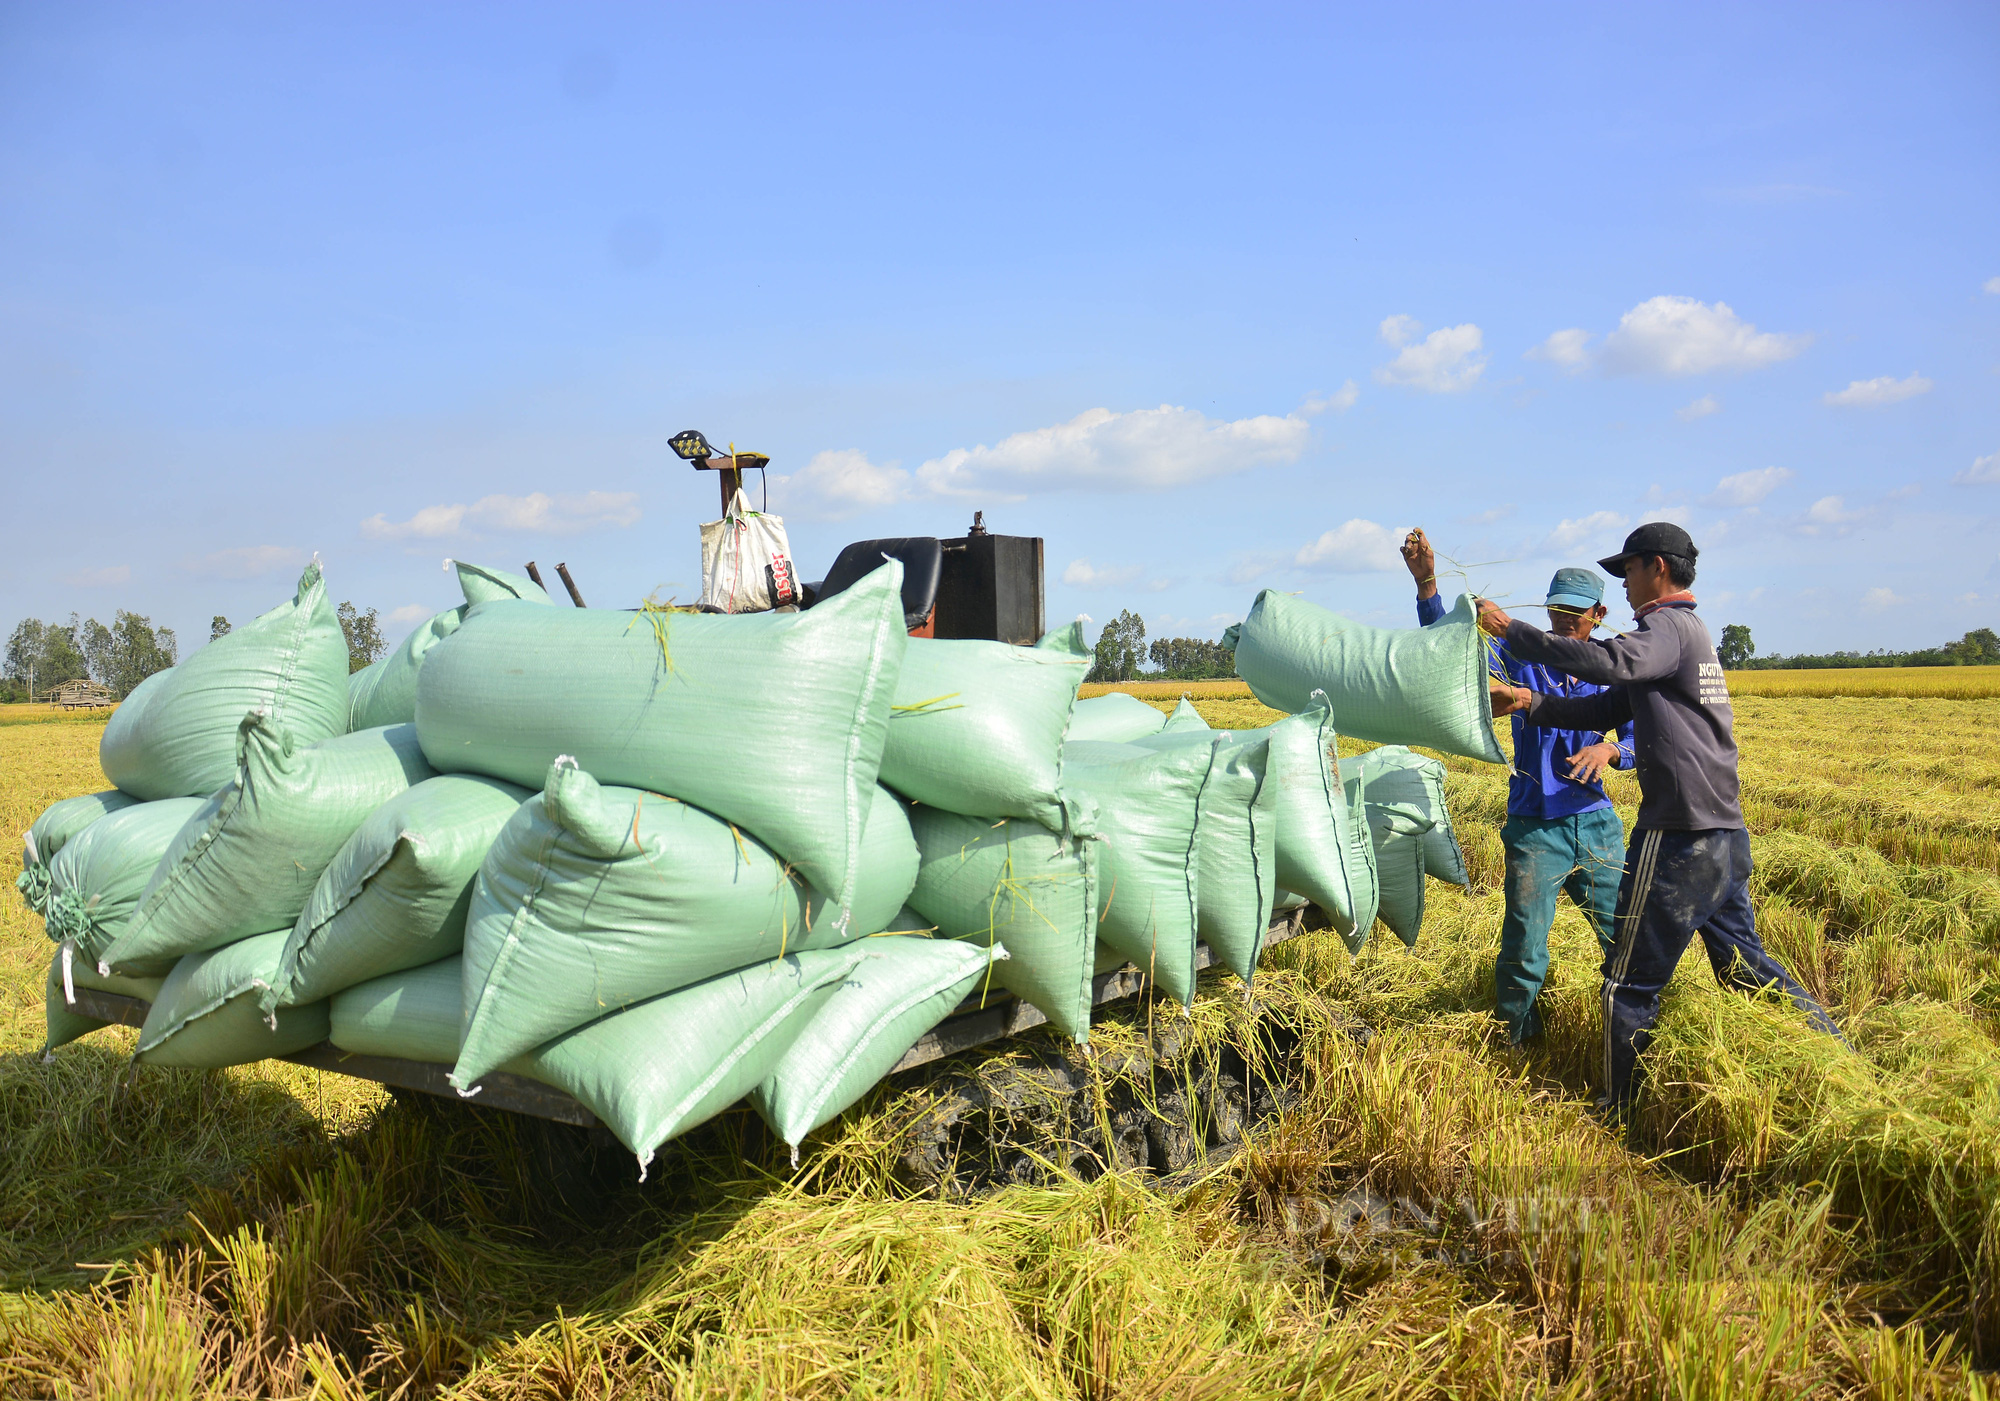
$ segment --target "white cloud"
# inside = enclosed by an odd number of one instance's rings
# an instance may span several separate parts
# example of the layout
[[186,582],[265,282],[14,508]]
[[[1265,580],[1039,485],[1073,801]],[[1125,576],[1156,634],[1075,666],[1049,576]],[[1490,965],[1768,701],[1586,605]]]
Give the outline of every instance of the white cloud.
[[1144,571],[1140,565],[1096,568],[1087,559],[1079,558],[1069,563],[1062,576],[1063,583],[1073,587],[1088,589],[1128,585],[1136,581]]
[[1393,347],[1400,347],[1408,344],[1422,334],[1422,324],[1413,317],[1403,314],[1395,314],[1385,318],[1379,325],[1378,331],[1383,341]]
[[104,587],[127,583],[131,577],[130,565],[116,565],[78,570],[62,576],[62,582],[73,587]]
[[1343,414],[1358,401],[1358,387],[1352,379],[1348,379],[1338,391],[1326,396],[1309,396],[1302,405],[1300,412],[1308,416],[1315,416],[1328,410]]
[[363,537],[376,540],[441,539],[457,535],[467,529],[517,533],[571,534],[597,528],[630,526],[640,519],[637,493],[590,492],[552,496],[538,492],[523,496],[489,495],[471,504],[446,504],[421,508],[408,521],[392,522],[380,513],[360,523]]
[[1712,394],[1702,396],[1675,412],[1682,421],[1692,422],[1720,412],[1722,407],[1719,400]]
[[1683,376],[1719,370],[1757,369],[1798,355],[1810,342],[1811,336],[1758,332],[1754,325],[1741,320],[1726,303],[1706,304],[1691,297],[1655,296],[1625,313],[1617,329],[1607,336],[1601,357],[1605,367],[1615,372]]
[[1300,568],[1337,573],[1394,572],[1404,567],[1399,547],[1406,530],[1388,528],[1368,520],[1356,518],[1322,534],[1317,540],[1298,551],[1292,562]]
[[422,604],[413,603],[397,607],[387,614],[385,621],[391,625],[412,624],[430,618],[437,610]]
[[2000,294],[2000,275],[1987,280],[1983,285],[1984,291],[1990,294]]
[[915,473],[918,486],[932,495],[1015,499],[1034,489],[1161,490],[1238,473],[1253,467],[1295,461],[1310,438],[1310,424],[1300,415],[1264,415],[1231,421],[1212,420],[1196,410],[1164,404],[1156,409],[1116,413],[1104,408],[1091,409],[1062,425],[1016,433],[992,445],[956,450],[922,464]]
[[810,512],[836,519],[864,510],[890,506],[911,497],[911,476],[894,463],[876,465],[859,449],[824,450],[814,455],[798,473],[775,478],[772,485],[788,509],[796,502]]
[[1374,372],[1379,383],[1416,388],[1435,393],[1456,392],[1469,388],[1482,374],[1488,359],[1482,352],[1483,336],[1479,326],[1469,323],[1433,331],[1420,342],[1413,339],[1422,329],[1421,324],[1404,314],[1386,318],[1379,327],[1383,341],[1402,348],[1394,360]]
[[1496,523],[1513,515],[1516,508],[1513,503],[1505,503],[1473,514],[1457,518],[1460,523],[1472,525],[1483,525]]
[[1542,543],[1539,550],[1544,554],[1556,554],[1565,553],[1595,538],[1615,535],[1624,530],[1628,522],[1626,517],[1610,511],[1599,511],[1578,519],[1563,519]]
[[1704,505],[1725,508],[1741,508],[1759,505],[1779,487],[1794,479],[1796,474],[1789,468],[1771,466],[1726,476],[1719,481],[1714,492],[1702,500]]
[[1867,590],[1862,597],[1862,607],[1867,611],[1873,613],[1882,612],[1890,608],[1904,605],[1910,602],[1908,598],[1895,594],[1890,588],[1878,586]]
[[1808,535],[1846,535],[1854,524],[1864,519],[1867,514],[1865,510],[1850,508],[1841,496],[1827,496],[1815,501],[1808,509],[1799,527],[1800,533]]
[[1526,352],[1527,358],[1549,362],[1573,371],[1582,369],[1588,362],[1587,344],[1593,334],[1580,328],[1569,328],[1552,333],[1545,341]]
[[1962,485],[1983,484],[2000,484],[2000,451],[1974,459],[1970,467],[1953,476],[1953,483]]
[[296,548],[264,545],[225,549],[184,561],[183,568],[201,578],[236,580],[256,578],[278,569],[298,567],[305,558],[305,551]]
[[1875,407],[1893,403],[1929,392],[1933,387],[1932,381],[1914,372],[1902,381],[1889,376],[1853,381],[1844,390],[1823,394],[1823,402],[1832,406],[1857,407]]

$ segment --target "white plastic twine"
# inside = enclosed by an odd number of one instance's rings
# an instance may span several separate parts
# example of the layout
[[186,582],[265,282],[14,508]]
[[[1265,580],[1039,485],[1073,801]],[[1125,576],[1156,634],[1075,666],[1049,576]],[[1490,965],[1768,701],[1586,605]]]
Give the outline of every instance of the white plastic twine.
[[647,1179],[650,1164],[653,1159],[653,1152],[649,1151],[638,1159],[640,1171],[638,1181],[643,1184]]
[[452,568],[455,562],[451,557],[444,557],[442,564],[443,570],[449,572]]
[[798,1145],[795,1143],[790,1145],[790,1160],[791,1168],[795,1171],[799,1169],[800,1165],[800,1151]]
[[65,940],[61,946],[62,983],[66,1006],[73,1006],[76,1002],[72,968],[74,953],[74,940]]

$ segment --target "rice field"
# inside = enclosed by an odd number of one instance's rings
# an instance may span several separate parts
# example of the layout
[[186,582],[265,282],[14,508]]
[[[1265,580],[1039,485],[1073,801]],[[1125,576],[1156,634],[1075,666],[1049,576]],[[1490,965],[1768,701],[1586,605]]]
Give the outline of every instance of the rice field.
[[[131,1033],[112,1028],[40,1064],[41,991],[49,944],[17,899],[0,900],[0,1388],[4,1396],[737,1397],[1931,1397],[1991,1395],[2000,1341],[2000,700],[1896,694],[1836,700],[1736,689],[1762,929],[1847,1033],[1852,1050],[1812,1034],[1788,1007],[1720,993],[1698,952],[1669,987],[1638,1124],[1623,1142],[1590,1117],[1598,1044],[1594,941],[1573,909],[1559,914],[1542,1046],[1510,1050],[1490,1016],[1506,774],[1450,759],[1449,793],[1474,882],[1465,892],[1431,883],[1426,933],[1414,953],[1381,934],[1355,959],[1329,933],[1280,946],[1248,1001],[1231,979],[1210,979],[1191,1019],[1144,1008],[1100,1026],[1093,1060],[1037,1038],[883,1090],[810,1142],[798,1173],[750,1116],[736,1112],[689,1136],[640,1188],[625,1162],[580,1158],[536,1126],[466,1108],[403,1103],[364,1083],[279,1064],[212,1073],[147,1069],[125,1085]],[[1115,1066],[1176,1094],[1168,1043],[1237,1047],[1251,1073],[1275,1074],[1273,1026],[1290,1038],[1274,1114],[1241,1149],[1166,1175],[1030,1162],[1008,1187],[920,1191],[906,1168],[943,1118],[968,1125],[964,1075],[987,1076],[980,1123],[1027,1122],[1054,1066],[1100,1100]],[[51,799],[95,788],[97,723],[0,725],[0,823],[17,832]],[[1166,710],[1188,689],[1212,724],[1243,729],[1275,718],[1246,694],[1185,682],[1148,699]],[[1619,774],[1611,791],[1629,823],[1637,789]]]

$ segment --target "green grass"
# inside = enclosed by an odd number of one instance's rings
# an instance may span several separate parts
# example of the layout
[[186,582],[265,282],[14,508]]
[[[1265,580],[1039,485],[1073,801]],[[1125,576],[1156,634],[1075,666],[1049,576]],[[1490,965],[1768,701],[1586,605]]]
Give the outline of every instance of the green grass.
[[[1236,1049],[1265,1070],[1274,1021],[1301,1033],[1285,1110],[1239,1155],[1160,1182],[1113,1172],[967,1196],[914,1194],[895,1167],[953,1083],[941,1073],[882,1088],[811,1142],[799,1173],[749,1114],[735,1110],[679,1142],[641,1188],[628,1160],[580,1160],[560,1133],[473,1108],[405,1106],[360,1083],[280,1064],[209,1073],[147,1069],[125,1085],[130,1032],[102,1031],[43,1066],[36,1054],[47,940],[15,900],[0,915],[0,1395],[67,1396],[864,1397],[1899,1397],[1985,1395],[2000,1339],[2000,1049],[1995,1038],[1996,877],[1978,864],[1924,863],[1786,822],[1756,824],[1757,896],[1767,936],[1844,1023],[1855,1052],[1812,1034],[1790,1009],[1719,992],[1697,952],[1669,989],[1635,1135],[1623,1143],[1589,1117],[1597,1048],[1594,941],[1573,909],[1559,914],[1543,1046],[1510,1051],[1489,1015],[1504,774],[1453,760],[1449,792],[1475,881],[1467,893],[1435,886],[1418,950],[1379,937],[1356,959],[1328,934],[1280,946],[1247,1003],[1232,979],[1209,976],[1191,1018],[1137,1008],[1099,1027],[1095,1060],[1044,1036],[960,1061],[992,1072],[1062,1057],[1094,1087],[1117,1065],[1144,1067],[1161,1040]],[[0,727],[0,818],[22,828],[52,798],[96,787],[94,726]],[[1746,748],[1746,768],[1809,765],[1810,736],[1765,717],[1777,740]],[[1217,725],[1258,724],[1254,700],[1200,700]]]

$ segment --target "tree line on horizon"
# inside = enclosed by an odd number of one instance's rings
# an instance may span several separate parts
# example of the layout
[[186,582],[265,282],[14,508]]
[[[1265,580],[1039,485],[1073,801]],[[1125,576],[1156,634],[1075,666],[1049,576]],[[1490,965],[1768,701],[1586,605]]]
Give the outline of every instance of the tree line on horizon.
[[[118,609],[110,625],[72,613],[67,623],[24,618],[9,636],[0,677],[0,703],[19,703],[49,697],[64,683],[75,680],[95,680],[121,701],[148,676],[177,664],[178,644],[174,629],[154,625],[149,617]],[[359,610],[350,602],[342,602],[336,611],[347,645],[351,673],[368,665],[386,650],[376,609]],[[209,642],[227,635],[233,628],[227,617],[219,614],[211,618]]]
[[1235,676],[1235,654],[1219,642],[1183,637],[1156,639],[1148,646],[1143,620],[1129,610],[1124,610],[1104,629],[1096,643],[1092,668],[1085,678],[1087,682],[1113,682],[1145,679],[1178,680],[1226,679]]
[[1876,650],[1865,653],[1846,651],[1832,653],[1755,656],[1755,645],[1747,625],[1725,625],[1717,650],[1719,661],[1726,670],[1840,669],[1844,668],[2000,665],[2000,635],[1989,627],[1968,631],[1960,640],[1935,647],[1902,652]]

